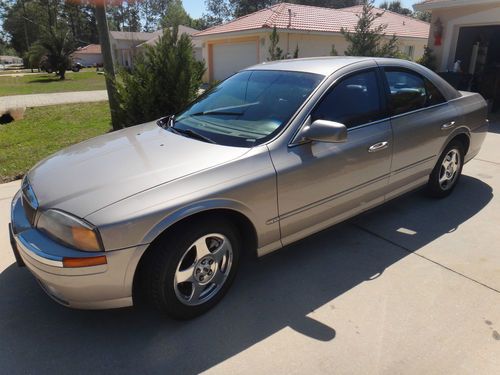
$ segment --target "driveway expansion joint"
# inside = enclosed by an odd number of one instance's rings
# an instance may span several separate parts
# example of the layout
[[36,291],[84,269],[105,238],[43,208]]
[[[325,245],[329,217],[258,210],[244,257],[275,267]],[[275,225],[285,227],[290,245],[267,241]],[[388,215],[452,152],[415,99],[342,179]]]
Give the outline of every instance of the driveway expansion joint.
[[440,267],[477,284],[495,292],[500,294],[500,290],[494,288],[455,270],[449,267],[431,259],[423,255],[419,254],[404,246],[382,236],[377,233],[370,230],[358,224],[350,222],[350,224],[355,227],[371,235],[389,243],[409,253],[410,254],[415,255]]
[[482,159],[475,157],[477,158],[472,159],[475,160],[477,160],[483,162],[489,163],[497,165],[500,165],[500,162],[498,162]]

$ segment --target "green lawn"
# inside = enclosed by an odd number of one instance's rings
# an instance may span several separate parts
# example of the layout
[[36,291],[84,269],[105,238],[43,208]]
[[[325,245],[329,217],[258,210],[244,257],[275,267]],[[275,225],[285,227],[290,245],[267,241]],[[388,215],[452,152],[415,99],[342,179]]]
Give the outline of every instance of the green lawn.
[[9,181],[19,178],[40,160],[67,146],[107,132],[111,129],[108,102],[90,103],[30,108],[26,110],[24,119],[0,126],[0,183]]
[[66,79],[62,81],[54,74],[36,74],[19,77],[2,77],[0,74],[0,96],[44,93],[97,90],[105,89],[105,84],[104,75],[95,73],[95,70],[89,70],[76,73],[70,72],[66,73]]

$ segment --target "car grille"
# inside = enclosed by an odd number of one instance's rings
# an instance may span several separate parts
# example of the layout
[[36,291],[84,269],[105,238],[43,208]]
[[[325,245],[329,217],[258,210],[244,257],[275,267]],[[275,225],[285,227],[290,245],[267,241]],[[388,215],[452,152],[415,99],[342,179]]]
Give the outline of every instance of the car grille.
[[36,213],[36,209],[33,208],[30,204],[24,193],[22,195],[22,205],[26,216],[31,226],[34,226]]

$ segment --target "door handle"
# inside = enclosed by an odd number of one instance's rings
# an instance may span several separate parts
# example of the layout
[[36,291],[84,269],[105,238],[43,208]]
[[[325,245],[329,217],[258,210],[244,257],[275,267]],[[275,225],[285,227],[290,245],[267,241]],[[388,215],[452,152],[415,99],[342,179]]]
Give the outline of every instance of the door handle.
[[451,121],[451,122],[446,123],[441,126],[441,130],[446,130],[450,129],[454,127],[456,123],[455,121]]
[[389,147],[389,143],[388,141],[384,141],[375,144],[370,147],[369,146],[368,152],[371,152],[369,153],[380,151]]

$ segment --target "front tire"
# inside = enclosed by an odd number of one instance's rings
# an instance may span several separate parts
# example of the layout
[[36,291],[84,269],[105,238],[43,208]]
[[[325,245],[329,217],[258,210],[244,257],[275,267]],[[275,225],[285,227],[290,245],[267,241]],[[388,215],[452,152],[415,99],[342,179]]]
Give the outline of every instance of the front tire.
[[178,227],[155,243],[148,252],[144,272],[146,282],[143,286],[149,302],[161,311],[176,319],[190,319],[200,315],[207,311],[217,304],[229,289],[235,277],[239,263],[241,244],[237,229],[228,221],[219,219],[199,220]]
[[454,140],[445,148],[431,174],[427,186],[427,191],[430,196],[438,198],[443,198],[451,194],[451,193],[459,181],[464,163],[465,149],[462,143],[458,140]]

